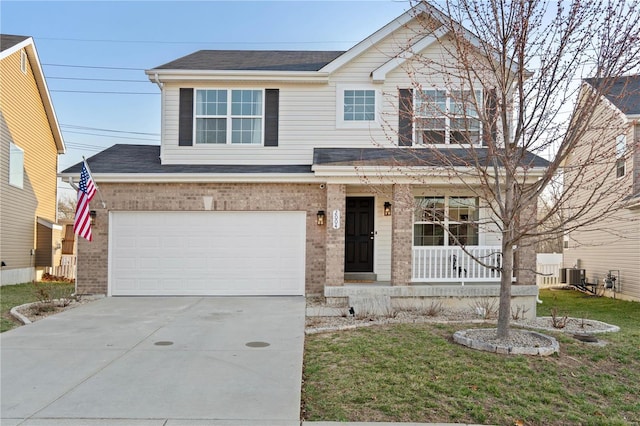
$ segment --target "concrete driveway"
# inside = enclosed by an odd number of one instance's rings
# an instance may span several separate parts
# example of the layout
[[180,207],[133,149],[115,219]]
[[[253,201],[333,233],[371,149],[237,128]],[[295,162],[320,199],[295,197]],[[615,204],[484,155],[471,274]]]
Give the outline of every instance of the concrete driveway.
[[301,297],[160,297],[115,298],[102,299],[10,331],[0,335],[1,375],[1,425],[8,425],[206,425],[298,425],[304,337],[305,299]]

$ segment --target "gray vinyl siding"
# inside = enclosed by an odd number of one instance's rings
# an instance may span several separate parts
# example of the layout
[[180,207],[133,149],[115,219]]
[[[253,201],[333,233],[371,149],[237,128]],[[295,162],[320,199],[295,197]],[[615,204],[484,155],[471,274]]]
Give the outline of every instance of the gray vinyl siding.
[[0,169],[0,258],[6,265],[3,269],[10,269],[27,268],[33,266],[33,261],[30,250],[34,248],[35,223],[34,212],[37,206],[37,201],[34,194],[29,175],[25,172],[23,189],[9,185],[9,145],[12,141],[3,116],[0,112],[0,138],[1,142]]
[[[610,270],[619,271],[620,275],[619,285],[623,297],[640,300],[640,208],[623,208],[615,212],[604,215],[599,214],[599,205],[604,206],[619,198],[631,196],[633,189],[633,175],[637,173],[638,153],[636,149],[635,156],[627,159],[625,177],[618,180],[622,185],[616,196],[613,191],[595,204],[593,214],[596,219],[594,223],[569,233],[569,247],[564,249],[564,267],[577,267],[585,269],[588,281],[602,283],[604,278]],[[584,138],[586,146],[579,149],[569,160],[570,165],[576,163],[586,148],[593,149],[590,143],[602,145],[602,157],[615,152],[615,137],[623,131],[627,137],[627,145],[638,144],[638,129],[625,124],[624,118],[609,107],[602,106],[598,112],[600,121],[606,123],[609,129],[605,135],[599,132],[587,133]],[[578,191],[571,200],[575,207],[587,203],[588,189]],[[602,170],[591,169],[586,172],[586,182],[603,172]],[[608,179],[617,179],[614,174]],[[622,126],[627,126],[626,131]]]
[[571,236],[570,247],[564,250],[564,267],[578,266],[586,271],[587,276],[590,282],[597,280],[600,284],[610,270],[620,270],[620,283],[621,294],[640,300],[640,209],[627,210],[618,215],[617,220],[601,224],[608,229],[601,231],[597,230],[591,231],[584,230],[573,232]]
[[632,160],[630,161],[632,169],[631,173],[633,177],[633,194],[640,194],[640,124],[636,123],[634,127],[634,140],[636,144],[636,148]]

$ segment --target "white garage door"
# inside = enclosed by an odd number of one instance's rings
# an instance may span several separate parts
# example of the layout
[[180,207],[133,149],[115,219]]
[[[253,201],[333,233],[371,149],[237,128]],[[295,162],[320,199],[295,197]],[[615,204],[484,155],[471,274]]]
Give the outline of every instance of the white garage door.
[[305,263],[305,212],[216,212],[110,212],[109,269],[109,286],[111,295],[304,295]]

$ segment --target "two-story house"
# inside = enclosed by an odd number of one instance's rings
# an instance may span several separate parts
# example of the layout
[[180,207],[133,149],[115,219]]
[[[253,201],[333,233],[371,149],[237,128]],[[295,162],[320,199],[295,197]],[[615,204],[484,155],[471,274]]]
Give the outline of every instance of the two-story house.
[[0,260],[0,281],[1,285],[28,282],[37,279],[43,269],[54,265],[54,258],[60,255],[61,227],[57,223],[57,175],[58,155],[65,152],[64,143],[33,39],[31,37],[1,34],[0,39]]
[[[476,183],[451,179],[430,149],[423,149],[427,136],[451,159],[461,158],[462,134],[448,116],[413,120],[422,99],[453,109],[448,75],[435,75],[420,88],[412,81],[407,69],[412,55],[406,49],[435,58],[446,57],[447,32],[440,29],[424,32],[422,19],[435,19],[423,3],[394,20],[347,51],[199,51],[146,71],[149,79],[161,88],[161,146],[117,145],[87,159],[108,208],[92,203],[96,213],[93,243],[79,242],[78,291],[116,295],[289,295],[322,294],[335,299],[361,294],[376,294],[388,297],[447,297],[454,300],[472,296],[497,296],[500,277],[495,269],[478,266],[455,242],[462,242],[470,252],[498,266],[500,261],[500,233],[489,226],[473,226],[492,214],[468,188]],[[537,292],[533,275],[526,272],[535,270],[535,256],[522,256],[513,294],[534,309]],[[533,174],[544,169],[546,161],[531,154],[528,165]],[[483,149],[479,126],[468,140],[481,153]],[[79,164],[64,171],[62,176],[78,178]]]
[[[582,83],[580,99],[584,99],[587,92],[600,88],[605,93],[598,100],[593,119],[595,125],[581,135],[581,142],[575,151],[568,157],[565,167],[566,179],[571,182],[576,174],[585,175],[592,185],[586,184],[571,189],[572,208],[578,209],[586,203],[595,204],[591,218],[596,219],[584,226],[565,235],[564,267],[583,270],[588,282],[598,284],[606,289],[606,295],[640,301],[640,88],[640,74],[617,78],[614,82],[598,79],[587,79]],[[601,161],[587,161],[597,154]],[[604,209],[610,209],[605,215],[600,212]],[[598,189],[594,190],[594,183],[598,183]]]

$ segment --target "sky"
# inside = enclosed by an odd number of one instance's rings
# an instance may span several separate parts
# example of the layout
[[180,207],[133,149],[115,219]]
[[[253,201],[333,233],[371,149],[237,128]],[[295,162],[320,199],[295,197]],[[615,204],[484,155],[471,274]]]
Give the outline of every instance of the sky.
[[[347,50],[409,9],[411,2],[402,0],[311,1],[59,1],[0,0],[0,33],[33,37],[67,149],[66,154],[59,156],[59,170],[63,170],[117,143],[160,144],[160,89],[148,80],[143,70],[153,68],[201,49],[262,50]],[[59,188],[62,197],[75,195],[70,187],[61,182]]]

